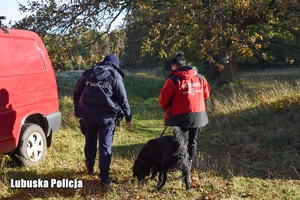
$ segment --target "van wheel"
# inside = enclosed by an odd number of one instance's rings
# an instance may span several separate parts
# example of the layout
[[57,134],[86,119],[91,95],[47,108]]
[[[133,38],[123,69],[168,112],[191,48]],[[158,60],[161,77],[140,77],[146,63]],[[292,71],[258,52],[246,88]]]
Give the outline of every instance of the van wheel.
[[38,125],[30,123],[26,124],[22,126],[21,134],[18,146],[16,150],[14,152],[12,157],[14,161],[16,161],[17,164],[25,166],[35,166],[39,164],[44,160],[46,153],[46,145],[47,147],[45,135],[43,129]]

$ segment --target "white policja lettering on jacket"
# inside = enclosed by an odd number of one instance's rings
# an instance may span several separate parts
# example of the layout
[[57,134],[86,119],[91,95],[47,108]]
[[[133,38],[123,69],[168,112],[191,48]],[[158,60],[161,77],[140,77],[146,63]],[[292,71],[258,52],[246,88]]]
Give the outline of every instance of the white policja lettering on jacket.
[[199,82],[195,82],[197,83],[187,83],[182,85],[182,89],[190,88],[199,87],[201,86],[201,83]]
[[86,84],[87,87],[88,85],[94,87],[108,88],[109,86],[107,81],[103,81],[93,82],[86,81],[85,85]]

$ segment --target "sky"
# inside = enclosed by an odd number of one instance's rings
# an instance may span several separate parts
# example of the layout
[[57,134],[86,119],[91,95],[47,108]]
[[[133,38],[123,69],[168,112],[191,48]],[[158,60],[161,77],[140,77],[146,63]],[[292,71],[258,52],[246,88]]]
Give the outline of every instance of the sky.
[[9,21],[13,21],[11,22],[13,23],[20,20],[26,16],[26,14],[21,14],[19,10],[18,12],[19,5],[18,1],[19,2],[24,5],[27,5],[27,0],[0,0],[0,16],[6,16],[6,20],[1,20],[3,24],[7,26],[9,25]]
[[[1,23],[9,27],[9,23],[11,20],[13,25],[15,21],[18,21],[25,17],[25,16],[29,14],[24,13],[22,15],[18,9],[19,7],[19,3],[21,3],[23,5],[27,6],[27,1],[29,0],[0,0],[0,16],[6,16],[6,20],[1,20]],[[120,21],[118,20],[112,25],[115,26],[116,26],[120,24]],[[122,18],[125,16],[123,15],[120,17]]]

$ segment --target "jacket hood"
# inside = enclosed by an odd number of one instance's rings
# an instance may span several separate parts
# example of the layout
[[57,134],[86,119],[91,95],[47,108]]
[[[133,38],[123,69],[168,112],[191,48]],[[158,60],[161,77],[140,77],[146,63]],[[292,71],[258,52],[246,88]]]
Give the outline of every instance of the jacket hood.
[[173,71],[172,71],[170,75],[175,75],[180,77],[184,79],[188,79],[194,76],[196,76],[198,72],[196,67],[192,66],[182,66],[177,69]]
[[119,69],[120,68],[119,64],[119,60],[117,56],[113,54],[111,54],[107,55],[104,59],[103,62],[107,64],[112,64],[114,67]]
[[82,75],[86,78],[85,79],[89,81],[90,82],[97,82],[104,79],[108,77],[111,73],[108,69],[107,67],[103,66],[93,66],[92,68],[85,71],[84,71]]
[[103,61],[97,64],[98,65],[109,65],[116,69],[121,76],[123,77],[125,76],[124,72],[120,69],[120,65],[119,60],[117,56],[113,54],[110,54],[106,56]]

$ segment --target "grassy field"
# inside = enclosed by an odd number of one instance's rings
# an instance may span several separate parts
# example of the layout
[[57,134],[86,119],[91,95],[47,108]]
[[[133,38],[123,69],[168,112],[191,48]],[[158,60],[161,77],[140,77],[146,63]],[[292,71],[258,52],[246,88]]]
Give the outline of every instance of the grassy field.
[[[286,69],[282,70],[274,70],[239,72],[232,83],[217,88],[215,82],[211,82],[211,97],[207,102],[207,109],[210,121],[209,125],[202,129],[198,138],[198,149],[192,172],[192,190],[186,191],[179,172],[169,172],[169,179],[161,192],[155,190],[156,181],[150,180],[146,186],[138,186],[137,181],[133,178],[131,169],[136,156],[143,145],[150,139],[158,137],[164,128],[163,121],[163,111],[159,108],[158,101],[159,91],[167,77],[168,72],[156,71],[148,72],[144,71],[126,72],[125,83],[133,115],[133,124],[131,128],[125,129],[123,120],[121,127],[117,127],[113,147],[113,158],[111,168],[111,175],[114,180],[113,186],[105,189],[100,187],[98,176],[99,170],[95,167],[96,172],[93,176],[87,175],[84,164],[84,156],[83,152],[84,138],[79,129],[77,120],[73,115],[72,92],[80,73],[61,73],[57,74],[60,103],[60,108],[63,115],[63,122],[61,130],[54,135],[52,145],[48,150],[46,159],[42,165],[34,168],[26,168],[12,167],[9,156],[0,156],[1,177],[0,182],[0,199],[7,199],[123,199],[209,199],[300,199],[300,73],[300,69]],[[17,189],[11,188],[11,179],[35,179],[50,180],[75,179],[83,181],[83,188],[61,188]],[[171,134],[171,128],[168,128],[165,134]]]

